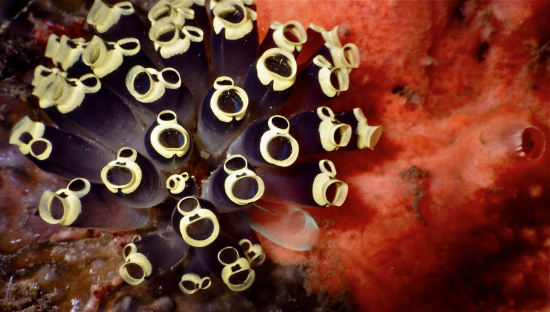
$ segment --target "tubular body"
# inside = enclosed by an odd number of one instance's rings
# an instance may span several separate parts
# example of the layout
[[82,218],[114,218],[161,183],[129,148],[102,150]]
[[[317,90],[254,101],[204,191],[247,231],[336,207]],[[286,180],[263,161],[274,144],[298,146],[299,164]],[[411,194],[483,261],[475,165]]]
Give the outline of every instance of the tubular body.
[[302,154],[315,154],[333,151],[345,146],[349,143],[352,133],[352,129],[350,125],[341,123],[336,120],[334,114],[330,108],[323,106],[309,112],[306,112],[295,115],[290,118],[290,133],[299,143]]
[[149,33],[150,40],[153,40],[154,44],[161,61],[165,66],[175,68],[180,73],[183,82],[199,100],[209,88],[210,82],[210,71],[207,57],[203,42],[204,40],[204,33],[202,29],[190,25],[180,26],[170,17],[164,17],[153,23]]
[[362,111],[361,108],[354,108],[352,111],[340,112],[335,113],[335,118],[343,123],[348,124],[352,127],[352,133],[350,141],[351,143],[341,149],[345,150],[351,150],[368,148],[373,149],[381,137],[383,130],[383,126],[374,126],[368,125],[367,120]]
[[106,4],[101,0],[95,0],[87,16],[87,23],[93,26],[97,33],[106,41],[117,41],[124,38],[137,38],[143,51],[154,61],[155,52],[152,44],[149,40],[147,34],[147,27],[135,12],[131,2],[127,1],[120,2],[113,5]]
[[[142,145],[141,141],[135,140],[143,135],[145,129],[129,107],[119,98],[102,85],[98,77],[92,74],[87,74],[77,79],[72,78],[68,79],[61,73],[39,66],[35,69],[34,87],[33,94],[39,98],[39,104],[55,122],[64,127],[76,131],[76,124],[111,148],[116,150],[122,146],[129,146],[140,149]],[[67,119],[73,123],[68,122]]]
[[185,197],[193,195],[197,195],[198,192],[196,183],[193,177],[189,176],[188,172],[184,172],[180,174],[174,174],[169,177],[166,182],[166,186],[169,192],[169,195],[176,199],[180,200]]
[[40,65],[35,68],[33,79],[31,83],[34,86],[32,94],[38,98],[40,106],[52,121],[58,126],[66,131],[77,132],[82,130],[82,127],[77,124],[59,111],[55,106],[56,101],[60,99],[64,89],[69,90],[64,93],[70,94],[71,87],[67,82],[67,73],[62,71],[58,68],[48,68]]
[[63,34],[60,38],[54,34],[52,34],[48,37],[48,41],[45,52],[45,56],[51,59],[55,66],[65,72],[70,77],[78,78],[93,71],[83,62],[81,56],[87,45],[86,40],[82,38],[71,39]]
[[151,207],[160,203],[167,197],[167,191],[161,176],[151,162],[135,150],[130,148],[123,148],[118,151],[117,158],[106,165],[101,171],[101,178],[108,190],[115,194],[128,205],[135,208],[146,208]]
[[[165,18],[169,18],[179,28],[186,24],[187,21],[193,20],[195,14],[191,8],[189,7],[193,5],[193,0],[188,1],[172,0],[160,0],[155,3],[148,12],[147,16],[152,25],[156,23]],[[152,38],[149,39],[153,40]]]
[[161,271],[167,270],[175,265],[183,259],[187,254],[189,247],[174,231],[167,231],[160,234],[155,234],[144,237],[125,246],[123,250],[123,254],[125,263],[119,268],[119,273],[124,280],[131,285],[138,285],[146,279],[153,277]]
[[246,77],[244,88],[249,96],[251,104],[251,114],[253,117],[258,116],[262,117],[278,111],[290,96],[292,92],[292,87],[296,79],[297,66],[293,54],[283,49],[277,48],[273,48],[264,52],[255,64],[250,69]]
[[192,138],[188,130],[181,125],[177,120],[177,116],[173,111],[165,110],[158,114],[156,122],[151,125],[146,133],[144,142],[147,153],[150,159],[159,167],[165,170],[174,171],[179,169],[184,166],[192,153]]
[[225,0],[216,4],[212,9],[212,25],[213,29],[211,50],[215,77],[224,76],[228,76],[234,79],[238,86],[256,57],[258,44],[258,32],[256,22],[257,13],[244,5],[240,1],[232,0]]
[[285,111],[294,112],[298,112],[315,108],[323,104],[337,96],[340,92],[345,91],[349,88],[349,73],[346,68],[338,67],[334,67],[326,58],[321,55],[317,55],[305,68],[298,73],[293,91],[285,107]]
[[339,40],[335,44],[327,43],[317,51],[316,55],[321,55],[327,59],[330,63],[339,68],[346,68],[349,74],[353,68],[359,68],[360,60],[359,51],[356,45],[352,43],[345,44],[344,46],[341,45]]
[[300,163],[287,168],[279,168],[275,169],[264,167],[258,169],[258,174],[265,182],[265,188],[266,198],[272,199],[277,198],[285,199],[289,201],[308,206],[326,207],[331,205],[340,206],[344,203],[348,192],[348,187],[346,183],[336,179],[336,170],[331,160],[322,160],[315,163]]
[[264,192],[264,183],[256,174],[253,167],[249,165],[245,157],[241,155],[233,155],[226,160],[223,165],[216,170],[209,179],[203,191],[204,198],[212,202],[221,214],[243,208],[261,198]]
[[148,18],[151,23],[152,24],[168,16],[180,30],[184,25],[198,27],[203,31],[203,43],[205,47],[205,51],[210,51],[211,28],[210,19],[207,12],[205,0],[160,0],[152,7],[148,14]]
[[299,146],[297,141],[289,134],[290,124],[287,119],[280,115],[276,115],[248,126],[235,142],[231,145],[228,151],[229,155],[239,154],[244,155],[251,165],[256,166],[274,165],[276,166],[287,167],[293,164],[297,159],[299,152]]
[[218,237],[220,230],[219,219],[217,211],[213,204],[208,201],[195,196],[190,196],[182,199],[177,203],[172,215],[172,226],[187,244],[194,247],[203,247],[212,243]]
[[[265,261],[266,257],[259,240],[254,231],[241,217],[240,213],[234,212],[225,214],[224,215],[221,226],[223,233],[227,234],[231,239],[239,244],[243,250],[245,255],[249,262],[251,267],[255,267],[260,265]],[[244,210],[240,212],[247,211]]]
[[137,105],[138,103],[131,95],[129,91],[126,87],[125,80],[130,69],[137,65],[148,68],[154,67],[153,63],[143,51],[140,41],[136,38],[124,38],[114,42],[109,42],[102,40],[99,36],[94,36],[88,44],[83,52],[82,58],[83,62],[91,68],[94,74],[100,78],[101,82],[109,88],[113,93],[130,102]]
[[[343,46],[338,35],[338,25],[329,31],[323,29],[312,24],[308,30],[308,35],[310,35],[313,43],[311,47],[314,48],[316,45],[318,48],[310,58],[308,62],[310,62],[316,57],[320,55],[324,57],[330,63],[336,67],[345,68],[349,74],[353,68],[359,68],[360,60],[359,50],[356,45],[352,43],[348,43]],[[324,42],[324,44],[320,45],[319,43]]]
[[259,54],[263,54],[266,50],[277,47],[292,53],[296,58],[301,51],[304,43],[308,40],[306,32],[301,23],[297,21],[290,21],[284,24],[276,21],[271,23],[270,28],[259,48]]
[[128,73],[125,81],[126,87],[131,95],[146,108],[156,114],[166,110],[171,110],[179,116],[179,121],[184,125],[188,127],[192,124],[195,114],[194,102],[192,94],[186,86],[182,84],[179,72],[173,68],[168,67],[158,71],[153,68],[145,68],[136,64]]
[[137,229],[143,227],[148,223],[149,217],[149,210],[139,209],[134,209],[125,205],[109,192],[100,184],[91,183],[87,180],[82,178],[78,178],[69,182],[66,188],[54,192],[46,191],[42,195],[39,206],[39,213],[43,220],[51,224],[58,224],[66,226],[88,228],[107,231],[128,231]]
[[241,88],[234,85],[234,81],[229,77],[223,76],[216,79],[213,86],[205,97],[199,110],[198,131],[198,137],[202,150],[211,154],[215,159],[221,154],[240,132],[244,125],[249,102],[247,93]]
[[205,0],[186,0],[189,2],[193,2],[189,8],[193,10],[194,14],[193,20],[188,22],[189,25],[197,26],[205,31],[205,42],[209,44],[210,40],[211,26],[209,17],[207,12]]
[[190,261],[185,268],[182,276],[179,285],[180,290],[186,294],[192,294],[200,290],[209,288],[211,284],[210,273],[203,262],[201,258],[198,254],[194,254]]
[[202,29],[209,29],[210,25],[209,18],[206,12],[205,4],[205,0],[160,0],[148,11],[148,19],[152,24],[165,17],[168,17],[173,20],[176,25],[180,28],[185,25],[190,25],[197,26]]
[[321,27],[311,24],[307,32],[309,39],[312,39],[308,43],[308,59],[307,63],[311,62],[315,57],[320,55],[327,59],[329,63],[333,64],[336,67],[346,68],[349,74],[353,68],[359,68],[360,61],[360,57],[358,49],[356,45],[352,43],[348,43],[343,46],[338,35],[338,25],[328,32]]
[[297,61],[300,70],[309,64],[315,56],[315,55],[324,44],[328,41],[332,41],[334,37],[338,38],[338,26],[334,27],[331,31],[327,31],[322,27],[316,25],[311,22],[306,30],[307,40],[303,45],[301,52],[297,59]]
[[100,173],[104,165],[115,155],[114,152],[91,140],[86,139],[71,133],[65,132],[39,122],[33,122],[26,116],[19,121],[14,126],[11,131],[9,143],[19,146],[19,150],[40,168],[45,171],[70,179],[82,177],[92,182],[101,183]]
[[197,248],[196,251],[210,272],[216,276],[226,284],[232,291],[241,291],[249,288],[252,284],[255,278],[255,273],[251,268],[249,263],[244,253],[239,245],[223,234],[220,234],[214,242],[205,247]]

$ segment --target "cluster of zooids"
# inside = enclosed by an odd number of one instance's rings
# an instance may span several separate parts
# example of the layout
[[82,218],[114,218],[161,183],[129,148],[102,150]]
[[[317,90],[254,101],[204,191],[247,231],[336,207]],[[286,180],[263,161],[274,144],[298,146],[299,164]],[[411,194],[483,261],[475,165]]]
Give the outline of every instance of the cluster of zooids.
[[[300,161],[299,155],[312,155],[345,149],[373,148],[383,131],[380,126],[369,126],[360,108],[336,113],[324,104],[348,88],[350,71],[359,66],[359,52],[354,44],[341,45],[336,27],[330,32],[311,24],[307,30],[298,22],[272,23],[265,39],[259,43],[254,2],[247,0],[161,0],[152,7],[145,23],[135,12],[130,2],[122,2],[112,6],[96,0],[86,20],[97,30],[92,39],[50,36],[45,54],[53,63],[52,67],[37,66],[32,84],[40,106],[57,126],[47,125],[24,116],[12,129],[10,141],[43,170],[54,173],[68,180],[67,188],[43,193],[39,207],[40,216],[48,223],[110,231],[135,230],[149,226],[150,208],[164,202],[176,201],[171,220],[159,220],[157,229],[142,237],[138,236],[123,249],[124,263],[119,271],[125,281],[135,285],[181,263],[186,263],[179,287],[184,293],[192,293],[211,286],[210,273],[235,291],[247,290],[256,275],[252,268],[261,264],[265,258],[255,231],[285,247],[305,251],[313,246],[319,230],[313,219],[302,207],[341,206],[347,197],[348,184],[337,179],[334,162],[324,159],[312,163]],[[213,171],[206,180],[196,181],[192,170],[200,162]],[[280,231],[295,216],[301,216],[291,223],[297,226]]]

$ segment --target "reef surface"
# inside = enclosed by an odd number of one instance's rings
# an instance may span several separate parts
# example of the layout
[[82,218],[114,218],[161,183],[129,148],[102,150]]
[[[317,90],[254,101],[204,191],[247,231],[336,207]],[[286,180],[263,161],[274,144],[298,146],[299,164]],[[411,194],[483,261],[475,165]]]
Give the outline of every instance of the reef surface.
[[[342,42],[355,42],[361,54],[361,68],[352,71],[350,89],[329,104],[335,109],[347,110],[360,105],[371,124],[383,124],[385,131],[375,151],[343,152],[328,155],[337,165],[339,174],[350,185],[350,195],[342,208],[308,209],[322,227],[320,240],[310,252],[292,252],[262,239],[270,263],[260,272],[252,289],[240,294],[231,293],[218,284],[203,293],[187,296],[165,286],[177,277],[167,274],[136,287],[123,284],[116,271],[121,264],[120,248],[131,238],[132,233],[111,234],[46,225],[37,214],[38,201],[43,191],[63,187],[53,175],[43,173],[6,142],[11,126],[25,114],[36,120],[45,120],[30,92],[29,84],[34,67],[41,62],[43,40],[51,30],[78,36],[90,2],[33,1],[26,12],[22,2],[8,1],[1,9],[2,24],[0,58],[0,307],[9,311],[72,310],[140,310],[169,311],[186,308],[192,311],[246,310],[322,311],[549,311],[550,184],[549,133],[550,111],[550,4],[546,1],[442,1],[256,1],[261,38],[272,21],[298,20],[307,26],[311,21],[328,29],[338,25]],[[135,3],[147,9],[153,2]],[[8,24],[22,9],[23,13]]]

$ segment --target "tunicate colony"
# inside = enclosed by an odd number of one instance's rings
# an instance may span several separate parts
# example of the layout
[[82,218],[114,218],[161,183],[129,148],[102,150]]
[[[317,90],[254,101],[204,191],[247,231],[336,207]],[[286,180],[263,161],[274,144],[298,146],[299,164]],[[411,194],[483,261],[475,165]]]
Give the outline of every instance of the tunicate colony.
[[[135,285],[173,267],[188,258],[179,286],[184,293],[190,294],[210,286],[211,273],[235,291],[245,290],[253,283],[257,267],[266,259],[255,231],[290,250],[309,250],[315,242],[319,228],[304,207],[343,206],[348,192],[348,184],[337,179],[336,164],[325,158],[311,163],[311,157],[338,150],[374,148],[382,132],[382,127],[369,125],[361,109],[336,113],[324,104],[348,88],[351,69],[359,67],[359,54],[354,44],[341,45],[336,28],[328,31],[312,24],[307,30],[298,22],[272,23],[265,39],[259,43],[254,2],[239,0],[202,1],[198,0],[160,1],[149,10],[147,24],[140,19],[128,1],[110,5],[96,0],[86,21],[95,27],[96,35],[90,40],[51,35],[45,53],[55,67],[37,66],[32,84],[40,105],[56,126],[23,118],[12,129],[9,143],[18,145],[21,152],[43,170],[68,179],[67,188],[44,192],[39,205],[40,216],[47,223],[109,231],[129,231],[147,227],[150,222],[150,208],[165,202],[176,202],[169,226],[143,236],[137,236],[123,250],[124,263],[118,272],[126,282]],[[207,179],[196,182],[193,169],[201,163],[212,171]],[[272,224],[291,220],[292,224],[283,234]]]

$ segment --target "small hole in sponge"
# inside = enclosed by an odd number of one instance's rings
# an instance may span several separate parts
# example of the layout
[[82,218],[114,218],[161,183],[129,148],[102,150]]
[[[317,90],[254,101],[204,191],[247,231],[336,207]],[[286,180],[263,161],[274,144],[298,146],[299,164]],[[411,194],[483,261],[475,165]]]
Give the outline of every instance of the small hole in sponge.
[[543,152],[545,145],[545,141],[543,133],[539,129],[532,127],[528,127],[523,130],[521,137],[521,146],[522,150],[525,154],[525,156],[531,159],[535,159],[539,157]]
[[405,87],[403,86],[396,86],[392,89],[392,93],[394,94],[401,95],[404,93],[405,89]]
[[481,61],[485,60],[485,56],[489,48],[489,43],[485,41],[486,42],[481,43],[477,50],[476,57],[477,55],[478,61],[479,62],[483,62]]

